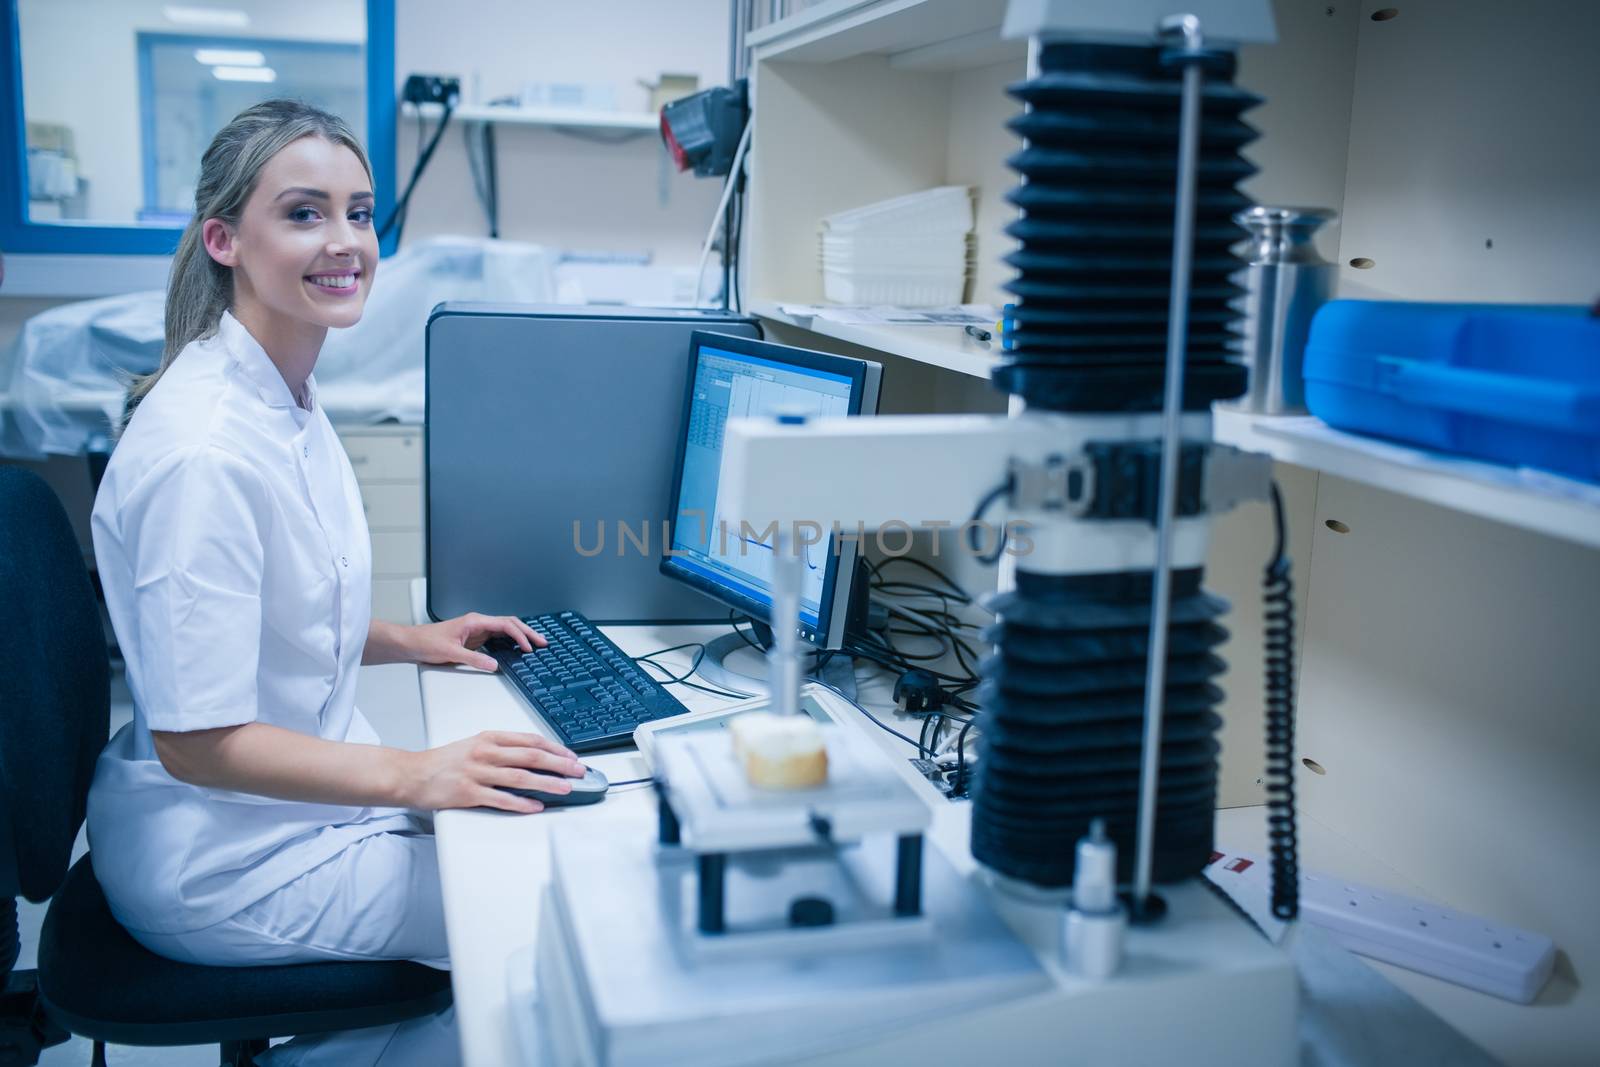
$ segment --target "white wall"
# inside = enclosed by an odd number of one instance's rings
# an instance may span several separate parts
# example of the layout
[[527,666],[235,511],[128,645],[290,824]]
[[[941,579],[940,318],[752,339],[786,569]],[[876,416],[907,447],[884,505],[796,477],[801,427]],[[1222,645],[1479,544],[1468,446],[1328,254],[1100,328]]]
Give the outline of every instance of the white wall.
[[60,124],[73,128],[80,175],[90,180],[89,212],[93,217],[131,223],[143,199],[141,161],[138,68],[135,36],[138,32],[360,42],[366,37],[363,0],[230,0],[226,6],[247,11],[252,22],[243,30],[177,25],[163,18],[163,0],[21,0],[17,11],[21,33],[25,112],[27,121]]
[[[638,80],[654,81],[661,72],[696,74],[702,87],[726,84],[728,71],[728,1],[720,0],[480,0],[467,8],[419,0],[399,0],[396,39],[397,88],[411,72],[459,75],[467,103],[516,93],[524,81],[612,84],[618,108],[643,111],[649,96]],[[621,144],[601,144],[545,129],[503,125],[497,128],[502,237],[585,251],[652,251],[658,263],[693,266],[720,192],[720,182],[665,170],[659,137],[652,133]],[[407,240],[432,234],[488,232],[473,190],[461,132],[449,130],[416,193],[406,227]],[[416,119],[401,123],[398,182],[403,185],[415,158]]]
[[[1415,0],[1388,21],[1359,20],[1360,42],[1354,74],[1339,295],[1345,298],[1591,304],[1600,294],[1600,129],[1595,114],[1600,88],[1595,42],[1600,33],[1600,4],[1590,0],[1527,0],[1511,5],[1488,0]],[[1357,258],[1372,260],[1370,268],[1352,267]]]
[[[645,109],[649,95],[638,81],[653,81],[663,72],[695,74],[703,87],[726,83],[728,62],[728,0],[483,0],[463,7],[424,0],[398,0],[396,16],[396,96],[408,72],[459,75],[469,101],[514,93],[526,81],[610,83],[619,108]],[[620,144],[601,144],[543,129],[503,126],[498,129],[502,236],[568,249],[654,252],[657,262],[692,265],[716,202],[720,183],[668,171],[654,133]],[[140,31],[226,35],[231,31],[180,27],[162,19],[162,0],[21,0],[18,13],[24,41],[24,88],[28,120],[69,124],[75,131],[82,174],[92,182],[92,210],[99,217],[131,220],[141,198],[137,66],[134,34]],[[407,226],[408,240],[434,234],[487,232],[472,187],[460,131],[449,131],[416,195]],[[229,0],[252,14],[246,36],[356,41],[365,37],[362,0]],[[401,126],[397,184],[403,184],[415,158],[415,119],[404,119]]]
[[[1325,207],[1343,213],[1358,27],[1363,20],[1356,4],[1298,0],[1275,0],[1273,6],[1278,38],[1276,44],[1247,46],[1239,50],[1237,85],[1262,95],[1263,102],[1243,117],[1260,132],[1260,139],[1245,149],[1244,155],[1261,169],[1242,188],[1259,204]],[[1338,261],[1341,222],[1335,221],[1318,232],[1318,251],[1330,261]]]
[[[484,100],[515,91],[525,80],[603,82],[614,85],[618,107],[643,110],[648,95],[636,80],[653,80],[662,72],[696,74],[702,86],[726,84],[728,0],[481,0],[469,5],[447,5],[428,0],[397,0],[396,93],[408,72],[455,74]],[[502,236],[569,250],[652,251],[658,264],[692,267],[719,194],[719,182],[665,171],[658,138],[651,134],[620,145],[599,144],[547,130],[502,126],[499,135]],[[97,193],[123,185],[129,214],[139,193],[136,64],[132,36],[136,28],[179,29],[160,20],[161,0],[20,0],[24,36],[44,59],[24,63],[29,119],[71,123],[79,132],[79,155]],[[428,235],[487,232],[472,188],[460,131],[447,134],[414,199],[405,236],[408,242]],[[332,20],[333,0],[262,0],[251,31],[278,38],[298,33],[334,40],[359,33]],[[8,343],[26,317],[40,310],[39,301],[7,298],[0,286],[0,344]],[[415,158],[415,119],[406,119],[399,133],[398,181],[403,183]],[[120,27],[111,33],[84,33],[84,25]],[[121,183],[105,176],[126,173]]]

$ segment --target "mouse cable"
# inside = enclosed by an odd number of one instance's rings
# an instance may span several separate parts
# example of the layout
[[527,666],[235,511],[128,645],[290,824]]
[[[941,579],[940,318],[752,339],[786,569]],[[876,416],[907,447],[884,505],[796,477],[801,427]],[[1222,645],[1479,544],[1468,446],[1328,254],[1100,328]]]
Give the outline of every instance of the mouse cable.
[[[704,685],[688,680],[696,673],[704,656],[704,645],[699,643],[690,643],[632,658],[635,663],[656,668],[666,676],[666,680],[660,684],[667,685],[676,684],[722,697],[733,699],[748,699],[744,695],[725,690]],[[666,666],[649,657],[688,647],[696,647],[697,651],[687,672],[680,676],[675,674]]]

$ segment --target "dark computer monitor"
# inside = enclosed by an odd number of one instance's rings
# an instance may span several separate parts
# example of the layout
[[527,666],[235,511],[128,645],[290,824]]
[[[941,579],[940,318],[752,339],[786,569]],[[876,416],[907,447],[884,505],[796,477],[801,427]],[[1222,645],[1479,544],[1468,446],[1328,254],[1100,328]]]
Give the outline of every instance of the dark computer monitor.
[[[674,518],[670,553],[661,558],[661,572],[758,621],[770,623],[770,563],[774,547],[732,522],[720,530],[718,500],[724,430],[728,418],[772,416],[798,410],[812,416],[876,415],[882,366],[872,362],[706,331],[692,333],[682,425],[686,428],[678,443],[671,497]],[[857,540],[826,533],[821,543],[808,547],[802,592],[800,637],[820,649],[842,647],[856,569]],[[831,525],[827,516],[818,517],[825,530]]]

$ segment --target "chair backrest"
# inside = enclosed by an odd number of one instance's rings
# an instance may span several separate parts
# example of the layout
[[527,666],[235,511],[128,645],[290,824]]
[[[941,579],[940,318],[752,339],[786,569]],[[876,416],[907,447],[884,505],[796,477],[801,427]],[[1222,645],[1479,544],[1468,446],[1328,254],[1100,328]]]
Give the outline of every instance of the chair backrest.
[[21,895],[39,903],[51,897],[66,875],[75,838],[82,823],[96,759],[107,739],[109,716],[109,664],[103,627],[94,591],[69,520],[51,489],[33,472],[14,466],[0,466],[0,899]]

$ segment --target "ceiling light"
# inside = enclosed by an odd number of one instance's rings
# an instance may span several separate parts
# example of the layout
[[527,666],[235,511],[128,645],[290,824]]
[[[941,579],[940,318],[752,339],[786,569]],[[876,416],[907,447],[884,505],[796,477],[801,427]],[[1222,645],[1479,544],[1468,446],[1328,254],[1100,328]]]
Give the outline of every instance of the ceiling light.
[[212,73],[216,79],[226,81],[253,82],[269,83],[276,81],[276,73],[273,68],[261,66],[217,66],[212,68]]
[[166,20],[176,24],[240,28],[247,27],[250,23],[250,16],[244,11],[236,9],[174,5],[164,5],[163,14]]
[[261,51],[206,48],[195,50],[194,57],[199,63],[210,66],[220,65],[231,66],[260,67],[265,64],[265,56]]

